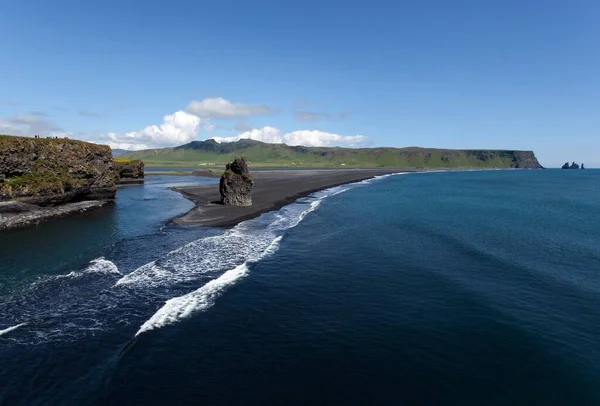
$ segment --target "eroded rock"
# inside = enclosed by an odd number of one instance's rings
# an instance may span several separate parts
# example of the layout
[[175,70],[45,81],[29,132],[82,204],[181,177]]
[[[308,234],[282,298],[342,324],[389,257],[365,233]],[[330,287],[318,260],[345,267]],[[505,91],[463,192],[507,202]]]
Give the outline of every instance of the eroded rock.
[[251,176],[246,162],[244,158],[235,158],[234,161],[226,165],[226,170],[221,177],[220,182],[220,189],[221,201],[223,205],[244,206],[252,206],[252,200],[251,193],[254,182]]

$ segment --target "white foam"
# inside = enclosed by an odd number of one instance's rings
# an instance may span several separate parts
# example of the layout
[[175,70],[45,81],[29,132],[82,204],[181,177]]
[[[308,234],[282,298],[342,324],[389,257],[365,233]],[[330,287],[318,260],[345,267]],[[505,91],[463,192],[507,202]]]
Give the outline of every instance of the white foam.
[[116,265],[111,261],[107,260],[103,257],[99,257],[91,261],[87,267],[81,271],[73,271],[68,274],[62,275],[57,275],[56,278],[75,278],[83,276],[87,274],[97,274],[118,275],[122,276],[122,273],[118,269]]
[[148,320],[141,326],[135,336],[139,335],[146,332],[164,327],[184,319],[197,312],[203,311],[213,306],[216,299],[225,289],[234,284],[239,280],[247,275],[249,271],[248,265],[273,254],[278,250],[282,235],[273,240],[261,254],[257,258],[252,258],[240,265],[224,273],[219,277],[210,281],[195,291],[189,293],[184,295],[167,300],[163,306]]
[[157,329],[174,323],[185,318],[189,317],[192,313],[204,310],[212,306],[217,296],[228,286],[233,284],[248,273],[248,268],[246,262],[233,269],[226,272],[218,278],[212,280],[197,290],[189,293],[185,295],[167,300],[163,306],[148,320],[142,325],[136,334],[137,336],[145,332]]
[[300,203],[288,206],[276,213],[267,213],[261,218],[244,222],[218,236],[213,236],[194,241],[168,253],[165,257],[142,266],[117,281],[114,287],[125,286],[144,289],[150,287],[171,286],[176,283],[194,281],[206,274],[219,274],[261,255],[277,237],[281,236],[285,231],[298,225],[309,213],[313,212],[328,195],[324,195],[309,203],[305,210],[306,204]]
[[27,325],[29,323],[21,323],[19,324],[11,327],[5,328],[7,329],[0,330],[0,336],[2,336],[15,330],[19,328]]
[[183,295],[169,299],[139,328],[135,336],[173,324],[197,312],[204,311],[214,305],[216,299],[229,287],[235,284],[249,273],[249,266],[276,252],[283,237],[285,231],[297,226],[307,215],[315,211],[327,197],[336,195],[350,190],[352,185],[367,183],[396,174],[391,174],[376,177],[344,187],[336,187],[316,193],[306,209],[306,203],[298,203],[287,206],[275,213],[268,213],[257,219],[244,222],[218,236],[204,238],[190,243],[169,253],[162,259],[146,264],[120,279],[115,285],[147,288],[165,284],[172,285],[178,282],[198,280],[199,275],[212,273],[219,275],[196,290]]
[[335,196],[345,192],[349,190],[349,188],[346,188],[342,189],[333,193],[331,196]]

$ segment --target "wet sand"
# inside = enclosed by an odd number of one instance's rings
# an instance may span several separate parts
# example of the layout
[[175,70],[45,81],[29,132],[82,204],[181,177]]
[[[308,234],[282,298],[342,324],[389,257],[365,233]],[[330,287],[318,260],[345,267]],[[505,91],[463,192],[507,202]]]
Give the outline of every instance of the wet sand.
[[224,206],[220,202],[219,185],[214,185],[194,187],[179,187],[173,189],[197,204],[195,208],[183,216],[172,221],[177,224],[187,225],[191,224],[214,227],[230,227],[249,219],[257,217],[266,212],[276,210],[301,198],[317,191],[344,184],[356,182],[381,175],[407,171],[398,169],[343,169],[341,170],[290,170],[256,171],[252,172],[255,183],[252,193],[253,206],[247,207]]

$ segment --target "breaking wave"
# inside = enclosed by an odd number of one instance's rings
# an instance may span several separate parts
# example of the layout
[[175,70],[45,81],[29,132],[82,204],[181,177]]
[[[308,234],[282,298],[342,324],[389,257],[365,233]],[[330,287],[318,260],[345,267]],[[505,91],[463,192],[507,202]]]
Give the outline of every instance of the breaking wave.
[[[296,226],[309,214],[315,211],[325,198],[345,192],[351,188],[338,186],[315,194],[313,198],[305,199],[285,207],[278,212],[265,214],[257,219],[242,223],[221,235],[193,242],[168,254],[165,259],[146,264],[118,281],[114,286],[133,285],[146,285],[155,286],[162,283],[170,283],[174,280],[183,281],[216,272],[218,276],[196,290],[167,300],[162,307],[141,326],[135,335],[136,337],[143,333],[164,327],[186,318],[193,314],[210,308],[223,291],[236,283],[250,272],[250,266],[277,251],[284,232]],[[384,178],[391,175],[374,177],[368,181]]]
[[234,284],[240,279],[246,276],[249,271],[249,265],[267,256],[271,255],[277,251],[281,240],[283,236],[278,236],[263,252],[259,258],[253,258],[234,268],[226,272],[219,277],[210,281],[198,289],[185,295],[170,299],[147,321],[142,325],[136,334],[136,337],[141,334],[148,331],[163,327],[188,317],[194,313],[200,311],[205,310],[213,305],[216,298],[228,287]]
[[82,335],[95,335],[116,325],[139,327],[135,336],[170,325],[213,306],[220,295],[250,273],[256,263],[277,251],[286,231],[296,226],[317,209],[325,199],[345,192],[361,184],[370,183],[387,175],[348,185],[336,187],[312,194],[280,209],[242,223],[226,231],[190,242],[124,275],[113,262],[103,257],[96,258],[81,269],[62,274],[43,277],[0,301],[0,323],[9,327],[0,331],[0,337],[26,325],[34,326],[15,337],[17,343],[31,344],[57,340],[63,341],[80,339]]
[[7,329],[0,330],[0,337],[13,331],[19,328],[27,325],[29,323],[20,323],[20,324],[6,328]]
[[90,261],[90,264],[84,270],[80,271],[73,271],[67,274],[63,275],[58,275],[54,278],[76,278],[84,276],[91,274],[114,275],[118,275],[122,276],[122,273],[118,269],[116,265],[112,261],[108,260],[102,257]]

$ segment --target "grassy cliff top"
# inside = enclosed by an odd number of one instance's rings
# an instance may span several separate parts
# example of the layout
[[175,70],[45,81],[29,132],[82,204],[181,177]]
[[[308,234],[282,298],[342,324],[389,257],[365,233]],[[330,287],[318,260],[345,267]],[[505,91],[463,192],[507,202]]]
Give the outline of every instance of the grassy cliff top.
[[38,143],[41,145],[52,145],[63,144],[68,143],[74,145],[78,145],[91,147],[94,146],[104,150],[105,149],[110,150],[110,147],[106,145],[93,143],[84,141],[67,138],[41,138],[37,139],[33,137],[28,137],[0,134],[0,148],[8,146],[12,144],[23,142],[33,142]]
[[126,157],[117,157],[119,158],[115,158],[112,160],[116,163],[134,163],[141,162],[140,160]]
[[541,166],[532,151],[502,150],[475,150],[469,149],[461,150],[411,147],[403,148],[382,147],[368,148],[317,147],[291,146],[284,144],[271,144],[245,139],[235,142],[218,144],[213,140],[195,141],[178,147],[137,151],[129,154],[128,157],[142,160],[148,165],[176,166],[221,167],[238,156],[243,156],[254,166],[325,167],[385,167],[408,168],[540,168]]

